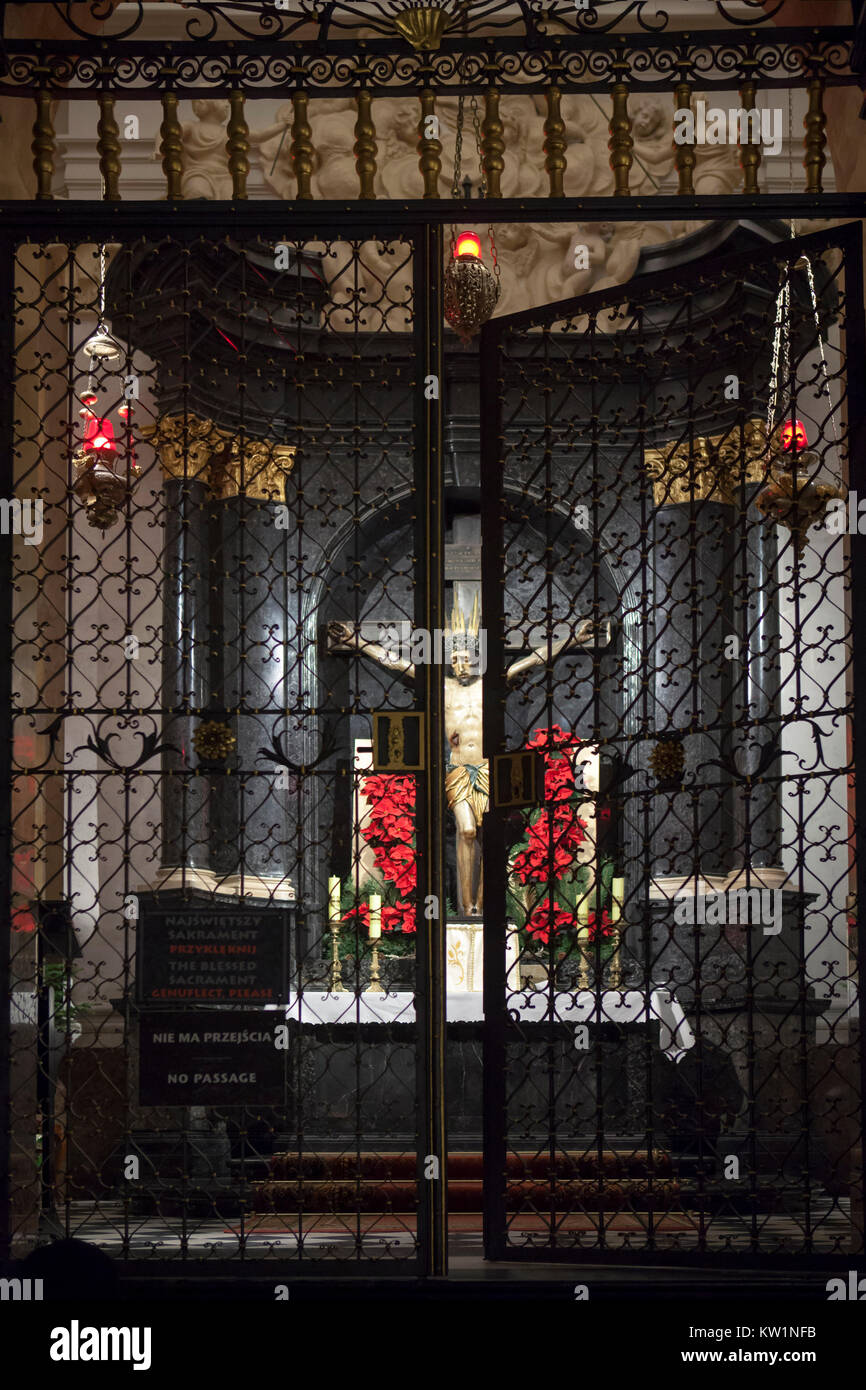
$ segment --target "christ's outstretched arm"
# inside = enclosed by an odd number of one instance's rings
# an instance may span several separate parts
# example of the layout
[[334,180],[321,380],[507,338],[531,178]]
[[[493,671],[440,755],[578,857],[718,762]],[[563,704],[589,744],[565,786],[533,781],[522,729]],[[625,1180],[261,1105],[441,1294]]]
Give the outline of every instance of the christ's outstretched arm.
[[357,651],[385,669],[410,678],[415,677],[415,663],[399,656],[395,656],[379,643],[366,640],[350,624],[340,621],[332,621],[328,623],[329,651]]
[[593,619],[586,619],[579,624],[574,632],[563,638],[550,644],[545,643],[533,648],[527,656],[519,658],[508,667],[505,680],[512,682],[532,668],[546,666],[564,651],[586,645],[606,645],[611,639],[611,624],[609,618],[597,624]]

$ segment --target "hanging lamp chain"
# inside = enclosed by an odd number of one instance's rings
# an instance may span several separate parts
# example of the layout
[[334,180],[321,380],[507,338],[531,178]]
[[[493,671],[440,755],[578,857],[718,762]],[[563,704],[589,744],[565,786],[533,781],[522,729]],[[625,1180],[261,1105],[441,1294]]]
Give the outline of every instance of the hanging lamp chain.
[[786,262],[780,270],[780,288],[777,296],[771,367],[771,389],[768,403],[767,420],[767,435],[771,434],[779,414],[783,388],[782,383],[787,380],[789,367],[788,345],[789,313],[789,269]]
[[[470,106],[480,175],[479,191],[481,198],[486,199],[488,193],[486,177],[484,168],[483,147],[479,108],[476,95],[472,93]],[[487,230],[491,254],[493,272],[497,280],[501,280],[501,269],[499,265],[496,249],[493,226],[489,222]]]
[[476,146],[479,170],[479,189],[480,197],[487,198],[487,189],[482,150],[482,139],[477,95],[473,92],[470,101],[470,107]]
[[462,160],[463,127],[464,117],[464,96],[461,92],[458,98],[457,124],[455,141],[454,174],[452,184],[452,196],[456,201],[460,196],[460,179]]
[[[777,298],[771,369],[771,390],[768,404],[767,423],[767,435],[771,435],[775,423],[793,410],[793,400],[790,373],[791,299],[790,263],[786,263],[780,271],[780,288]],[[822,368],[822,386],[820,394],[825,395],[830,404],[830,417],[835,448],[838,456],[839,438],[835,409],[832,400],[829,368],[821,326],[819,306],[811,257],[804,253],[804,261]],[[798,227],[796,219],[791,219],[790,230],[792,240],[797,236]],[[833,475],[841,485],[843,481],[838,465]]]

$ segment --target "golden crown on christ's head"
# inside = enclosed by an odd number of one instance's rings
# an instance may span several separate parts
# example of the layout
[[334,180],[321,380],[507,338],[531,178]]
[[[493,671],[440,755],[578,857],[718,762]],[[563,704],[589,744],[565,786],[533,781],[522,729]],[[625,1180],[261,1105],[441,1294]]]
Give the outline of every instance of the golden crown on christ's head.
[[479,677],[479,652],[480,612],[479,596],[476,592],[468,624],[465,615],[455,598],[452,608],[450,629],[449,633],[452,671],[461,683],[470,683]]
[[480,628],[480,613],[479,598],[476,592],[473,602],[472,612],[468,625],[464,613],[455,596],[452,608],[451,625],[452,641],[455,636],[460,635],[477,639]]

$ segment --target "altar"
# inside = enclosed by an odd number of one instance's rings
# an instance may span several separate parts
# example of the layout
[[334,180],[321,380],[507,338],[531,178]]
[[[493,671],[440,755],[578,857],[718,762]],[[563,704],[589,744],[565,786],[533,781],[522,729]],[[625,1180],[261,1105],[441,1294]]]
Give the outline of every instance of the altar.
[[[536,1077],[553,1069],[562,1142],[591,1147],[596,1128],[599,1086],[603,1095],[609,1134],[628,1148],[640,1143],[648,1049],[651,1045],[654,1084],[666,1095],[695,1045],[695,1036],[674,993],[661,985],[645,989],[512,990],[504,995],[508,1105],[523,1144],[542,1144],[548,1131],[547,1086],[539,1087]],[[415,1140],[416,1018],[414,995],[410,990],[333,992],[313,986],[291,994],[283,1010],[298,1063],[293,1071],[301,1094],[307,1141],[326,1149],[338,1147],[358,1128],[365,1134],[364,1146],[381,1152],[406,1150]],[[449,1147],[456,1151],[480,1151],[483,1144],[483,1099],[485,1015],[481,991],[447,991],[446,1095]]]
[[[512,1022],[521,1025],[563,1024],[572,1026],[608,1024],[651,1024],[657,1026],[658,1049],[672,1062],[679,1062],[695,1044],[695,1037],[674,994],[666,988],[652,988],[647,992],[634,989],[559,991],[551,995],[546,991],[533,989],[508,994],[505,1005]],[[414,996],[407,992],[383,993],[320,993],[310,989],[291,996],[286,1008],[286,1019],[304,1025],[411,1024],[415,1022]],[[483,996],[479,991],[448,991],[446,998],[448,1024],[484,1022]]]

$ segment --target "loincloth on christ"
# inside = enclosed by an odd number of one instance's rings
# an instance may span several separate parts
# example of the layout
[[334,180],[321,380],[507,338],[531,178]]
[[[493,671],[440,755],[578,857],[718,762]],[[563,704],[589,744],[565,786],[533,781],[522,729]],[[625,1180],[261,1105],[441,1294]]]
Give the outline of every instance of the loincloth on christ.
[[473,812],[476,823],[480,824],[481,820],[489,805],[489,762],[485,760],[479,765],[447,763],[445,785],[446,796],[449,808],[453,809],[458,803],[468,802]]

